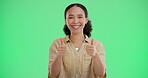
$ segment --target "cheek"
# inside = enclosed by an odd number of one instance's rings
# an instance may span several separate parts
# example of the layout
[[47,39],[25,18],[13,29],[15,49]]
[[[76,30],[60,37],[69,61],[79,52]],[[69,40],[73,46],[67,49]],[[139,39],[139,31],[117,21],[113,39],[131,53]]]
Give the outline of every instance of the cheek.
[[84,19],[81,19],[79,20],[81,24],[85,24],[85,23]]
[[67,22],[67,24],[71,24],[73,21],[73,19],[68,19]]
[[69,29],[70,29],[70,25],[72,22],[72,20],[71,19],[67,19],[66,24],[68,28]]

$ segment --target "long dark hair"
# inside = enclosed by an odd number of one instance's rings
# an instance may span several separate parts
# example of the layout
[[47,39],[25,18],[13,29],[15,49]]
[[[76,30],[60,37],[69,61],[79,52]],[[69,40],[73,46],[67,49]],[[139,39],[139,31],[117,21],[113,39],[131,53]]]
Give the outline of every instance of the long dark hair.
[[[79,7],[83,10],[85,14],[85,18],[86,18],[88,17],[88,13],[86,7],[81,4],[77,3],[73,3],[75,4],[72,4],[67,7],[66,8],[64,13],[64,17],[66,20],[66,14],[69,9],[74,6]],[[85,25],[84,29],[83,30],[83,34],[88,35],[86,36],[91,37],[91,33],[92,29],[91,21],[89,19],[88,21]],[[71,34],[69,29],[68,28],[66,24],[65,23],[63,30],[66,35],[70,35]]]

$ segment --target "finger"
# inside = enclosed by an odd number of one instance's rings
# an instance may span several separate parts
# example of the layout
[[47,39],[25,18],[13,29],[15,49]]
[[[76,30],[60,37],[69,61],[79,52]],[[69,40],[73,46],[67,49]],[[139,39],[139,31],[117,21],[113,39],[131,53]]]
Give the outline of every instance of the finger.
[[91,40],[91,45],[94,45],[94,39]]
[[66,51],[66,49],[63,49],[59,48],[58,51]]
[[85,49],[88,51],[94,51],[94,49]]
[[60,45],[59,48],[63,48],[66,49],[66,46]]
[[65,51],[60,51],[60,53],[65,53]]
[[92,50],[85,50],[90,53],[95,52]]
[[64,44],[63,38],[60,38],[60,41],[61,45],[65,45]]
[[94,48],[94,46],[92,45],[87,45],[86,48]]
[[62,47],[58,47],[58,50],[66,50],[66,48]]

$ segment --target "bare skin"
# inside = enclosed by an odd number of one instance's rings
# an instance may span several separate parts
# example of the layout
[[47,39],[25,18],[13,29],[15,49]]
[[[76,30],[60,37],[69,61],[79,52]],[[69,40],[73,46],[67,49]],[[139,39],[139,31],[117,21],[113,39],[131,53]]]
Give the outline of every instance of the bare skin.
[[[70,39],[76,48],[80,48],[85,38],[83,33],[83,29],[85,25],[88,21],[88,20],[89,19],[85,18],[85,14],[83,10],[81,8],[74,6],[68,10],[66,16],[65,22],[69,29],[71,33],[70,38]],[[93,68],[94,72],[96,76],[100,76],[100,77],[104,75],[105,71],[105,67],[102,63],[98,54],[97,53],[96,46],[94,45],[94,41],[92,38],[91,43],[91,45],[88,45],[86,48],[87,54],[93,57],[93,63],[94,61]],[[58,53],[52,65],[51,66],[50,73],[51,75],[56,77],[57,76],[60,74],[61,69],[62,57],[65,55],[66,51],[66,47],[62,38],[60,38],[60,43],[61,43],[59,47],[56,49],[58,49]]]

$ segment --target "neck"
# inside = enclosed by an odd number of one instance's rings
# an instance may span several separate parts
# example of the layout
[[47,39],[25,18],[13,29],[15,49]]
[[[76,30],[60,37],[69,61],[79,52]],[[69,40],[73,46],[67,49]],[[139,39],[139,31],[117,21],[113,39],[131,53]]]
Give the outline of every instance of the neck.
[[70,40],[74,43],[80,43],[81,41],[81,44],[84,39],[85,39],[84,34],[79,33],[77,34],[71,34],[70,36]]

